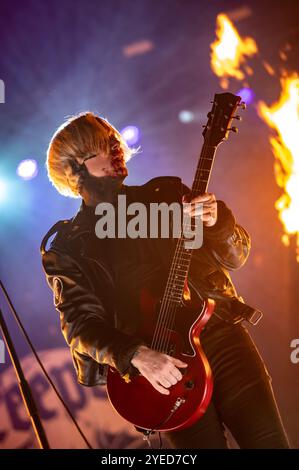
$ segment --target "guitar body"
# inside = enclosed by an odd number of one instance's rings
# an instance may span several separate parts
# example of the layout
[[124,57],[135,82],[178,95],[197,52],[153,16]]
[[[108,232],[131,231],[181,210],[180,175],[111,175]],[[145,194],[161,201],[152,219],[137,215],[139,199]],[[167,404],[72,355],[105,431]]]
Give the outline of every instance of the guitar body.
[[[205,412],[212,394],[213,384],[210,366],[200,344],[200,333],[211,316],[214,309],[214,301],[210,299],[203,301],[194,289],[190,288],[190,299],[178,307],[175,323],[172,330],[167,329],[169,344],[167,353],[187,363],[188,368],[180,370],[183,374],[183,379],[169,389],[170,395],[164,395],[154,389],[147,379],[140,375],[130,377],[130,381],[125,381],[116,370],[109,368],[107,379],[107,390],[109,399],[112,405],[121,416],[137,427],[148,430],[171,431],[186,428],[198,420]],[[141,291],[140,304],[141,313],[144,320],[139,334],[150,346],[154,333],[154,329],[161,302],[147,288]]]

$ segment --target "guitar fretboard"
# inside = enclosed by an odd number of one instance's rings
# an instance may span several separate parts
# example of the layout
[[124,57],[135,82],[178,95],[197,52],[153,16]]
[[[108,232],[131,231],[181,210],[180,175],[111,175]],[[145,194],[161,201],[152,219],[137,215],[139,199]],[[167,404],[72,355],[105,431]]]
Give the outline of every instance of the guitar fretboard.
[[[190,217],[184,215],[182,226],[183,228],[181,237],[178,239],[171,267],[164,294],[163,302],[180,303],[184,292],[185,281],[187,278],[190,266],[193,250],[192,248],[186,248],[185,244],[191,237],[194,232],[195,224],[193,223],[190,228]],[[191,191],[191,199],[198,195],[205,193],[207,189],[217,147],[213,146],[204,145],[200,156]]]

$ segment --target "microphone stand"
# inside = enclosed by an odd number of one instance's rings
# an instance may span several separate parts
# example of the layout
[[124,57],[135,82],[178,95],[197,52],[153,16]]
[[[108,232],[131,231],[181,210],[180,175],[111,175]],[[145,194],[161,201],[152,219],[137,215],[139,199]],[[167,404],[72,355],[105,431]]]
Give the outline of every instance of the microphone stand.
[[19,360],[10,335],[3,315],[0,308],[0,328],[2,331],[4,340],[12,362],[16,375],[18,379],[18,383],[20,390],[27,412],[32,423],[35,434],[39,444],[40,448],[45,449],[50,449],[50,448],[46,434],[39,415],[37,407],[28,382],[26,380]]

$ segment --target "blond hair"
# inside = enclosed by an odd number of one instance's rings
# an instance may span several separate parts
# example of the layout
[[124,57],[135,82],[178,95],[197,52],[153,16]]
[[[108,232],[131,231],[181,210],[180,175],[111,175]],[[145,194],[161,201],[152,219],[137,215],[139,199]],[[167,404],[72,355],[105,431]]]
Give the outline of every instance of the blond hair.
[[81,166],[85,159],[103,151],[109,154],[117,148],[123,155],[126,162],[140,149],[130,148],[120,133],[105,119],[91,112],[84,112],[68,118],[55,132],[48,146],[46,165],[49,179],[58,191],[64,196],[79,197],[82,184],[82,175]]

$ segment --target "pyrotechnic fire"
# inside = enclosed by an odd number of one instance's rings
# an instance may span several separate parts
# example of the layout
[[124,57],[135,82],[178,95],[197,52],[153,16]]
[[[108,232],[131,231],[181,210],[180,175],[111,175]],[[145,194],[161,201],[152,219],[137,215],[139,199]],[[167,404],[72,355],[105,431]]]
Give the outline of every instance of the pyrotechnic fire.
[[248,37],[242,38],[240,36],[230,20],[225,14],[222,13],[217,16],[216,34],[217,38],[211,45],[211,66],[216,75],[222,78],[221,85],[224,89],[228,87],[227,77],[234,77],[239,80],[243,80],[245,76],[244,72],[241,70],[241,66],[246,62],[246,56],[249,57],[257,53],[257,46],[253,38]]
[[277,184],[284,189],[284,193],[276,202],[275,206],[279,213],[279,217],[284,226],[285,234],[283,237],[283,242],[289,245],[289,234],[297,234],[297,261],[299,261],[299,145],[298,141],[299,137],[299,75],[281,78],[282,91],[278,102],[269,107],[264,102],[260,102],[258,106],[258,110],[261,117],[265,120],[267,124],[277,132],[277,136],[269,138],[275,157],[275,162],[274,167]]
[[[279,213],[279,217],[284,227],[284,234],[281,239],[285,245],[290,245],[290,235],[295,233],[297,241],[297,259],[299,263],[299,75],[290,75],[283,71],[281,81],[282,91],[278,102],[268,106],[263,102],[258,103],[258,113],[270,127],[276,131],[276,135],[269,138],[275,158],[274,169],[276,181],[279,187],[283,188],[283,195],[276,201],[275,206]],[[241,38],[238,32],[229,19],[225,14],[218,14],[217,19],[216,35],[218,40],[211,44],[211,66],[216,75],[221,78],[221,86],[226,89],[228,85],[228,77],[234,77],[239,80],[244,80],[245,74],[250,75],[253,71],[248,66],[246,59],[259,51],[253,38]],[[262,61],[264,68],[270,75],[275,76],[274,70],[267,62]]]

